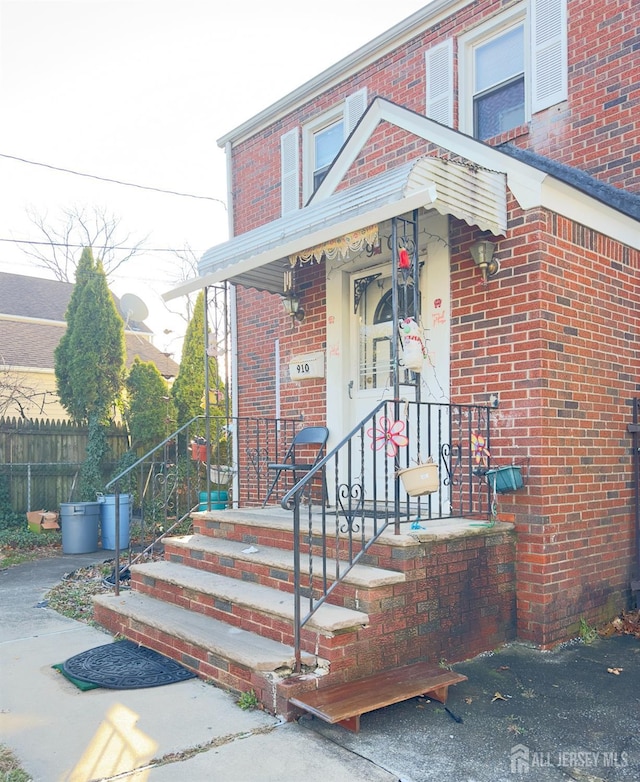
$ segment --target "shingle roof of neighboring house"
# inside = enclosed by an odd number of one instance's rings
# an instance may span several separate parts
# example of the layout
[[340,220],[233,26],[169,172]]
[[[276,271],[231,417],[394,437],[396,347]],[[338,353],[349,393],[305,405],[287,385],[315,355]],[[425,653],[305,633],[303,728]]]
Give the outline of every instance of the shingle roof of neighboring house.
[[609,206],[630,217],[640,220],[640,195],[636,194],[597,180],[592,176],[578,169],[547,158],[530,150],[520,148],[509,143],[496,147],[501,151],[516,159],[528,164],[570,185]]
[[[36,369],[54,369],[54,351],[65,329],[65,324],[51,324],[23,321],[0,320],[0,361],[10,366],[25,367]],[[160,351],[146,339],[133,333],[125,333],[127,367],[131,366],[136,356],[143,361],[152,361],[164,377],[176,377],[179,368],[175,361]]]
[[[56,321],[64,321],[65,315],[74,286],[72,283],[11,273],[0,272],[0,313],[10,315]],[[128,321],[127,329],[151,334],[151,330],[143,323]],[[112,293],[118,310],[121,311],[119,298]]]
[[[38,369],[54,369],[54,351],[66,327],[64,317],[74,284],[52,280],[46,280],[14,274],[0,273],[0,361],[10,366]],[[134,324],[128,323],[125,333],[127,367],[131,366],[136,356],[145,361],[152,361],[164,377],[175,377],[179,369],[178,364],[155,347],[144,334],[151,334],[150,329],[144,324],[138,323]],[[114,296],[117,306],[120,301]]]

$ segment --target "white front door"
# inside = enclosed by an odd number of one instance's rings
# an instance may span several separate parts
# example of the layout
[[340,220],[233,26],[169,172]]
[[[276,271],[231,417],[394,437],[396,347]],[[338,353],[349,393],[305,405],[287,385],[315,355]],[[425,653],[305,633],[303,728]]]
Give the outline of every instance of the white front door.
[[[351,321],[351,340],[352,374],[350,381],[350,420],[353,427],[367,416],[379,402],[394,397],[394,384],[393,367],[394,345],[392,301],[392,276],[391,263],[351,275],[352,310]],[[399,284],[398,289],[399,319],[413,315],[413,298],[410,290]],[[415,399],[415,388],[402,382],[411,376],[401,369],[401,398]]]
[[[330,442],[337,444],[362,421],[370,415],[380,401],[394,399],[392,370],[391,263],[389,259],[378,264],[372,259],[371,263],[357,270],[345,268],[344,262],[335,261],[327,263],[327,424],[330,430]],[[450,317],[448,223],[447,218],[439,215],[429,215],[427,240],[420,247],[420,319],[426,335],[427,356],[418,379],[421,401],[445,403],[449,401],[449,361]],[[394,470],[393,459],[384,457],[384,451],[378,451],[375,472],[379,476],[380,470]],[[415,387],[400,383],[400,398],[415,400]],[[364,449],[371,454],[371,438],[365,432]],[[400,293],[399,304],[402,312],[404,304]]]

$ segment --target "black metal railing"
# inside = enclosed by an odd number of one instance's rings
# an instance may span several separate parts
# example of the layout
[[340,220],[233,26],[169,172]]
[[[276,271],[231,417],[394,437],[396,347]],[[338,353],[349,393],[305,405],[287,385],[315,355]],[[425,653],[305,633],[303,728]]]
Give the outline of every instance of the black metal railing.
[[[166,535],[188,532],[191,514],[195,511],[215,508],[260,506],[266,495],[268,484],[268,463],[280,461],[296,430],[301,426],[301,420],[253,418],[197,416],[169,435],[159,444],[139,458],[132,457],[132,463],[106,484],[105,493],[114,494],[115,536],[116,542],[114,576],[116,592],[119,588],[119,577],[125,568],[146,557],[151,556]],[[122,566],[119,547],[121,536],[120,497],[123,493],[129,495],[130,544],[126,566]]]
[[[374,411],[345,437],[282,498],[282,507],[293,512],[294,548],[294,640],[297,671],[301,661],[301,635],[303,627],[385,530],[392,528],[395,535],[406,529],[418,529],[434,519],[487,516],[490,512],[490,490],[483,476],[488,463],[490,440],[490,407],[480,406],[394,401],[382,401]],[[402,469],[429,463],[435,467],[416,469],[418,485],[408,487],[410,475],[398,476]],[[429,493],[421,494],[420,479],[432,480],[436,467],[438,472],[434,484],[423,486]]]

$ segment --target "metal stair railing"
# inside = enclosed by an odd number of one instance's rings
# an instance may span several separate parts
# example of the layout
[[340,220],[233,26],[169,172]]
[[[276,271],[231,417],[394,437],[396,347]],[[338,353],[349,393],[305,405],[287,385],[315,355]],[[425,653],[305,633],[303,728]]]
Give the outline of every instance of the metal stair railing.
[[[282,497],[281,506],[293,513],[294,593],[294,641],[296,670],[301,671],[301,637],[304,626],[356,564],[363,561],[372,546],[390,526],[397,535],[405,524],[407,530],[423,528],[422,522],[445,518],[484,516],[490,514],[490,489],[482,478],[482,467],[488,461],[490,440],[490,408],[486,406],[462,405],[385,400],[381,402],[316,465]],[[439,478],[436,490],[424,496],[409,496],[398,476],[398,470],[425,462],[430,459],[437,465]],[[304,531],[301,524],[303,513],[306,518]],[[325,484],[330,498],[325,499]]]
[[[121,574],[126,568],[151,554],[164,537],[176,531],[198,509],[211,510],[213,494],[224,503],[260,507],[268,485],[268,464],[281,458],[288,442],[301,422],[297,419],[196,416],[167,437],[108,482],[104,493],[115,493],[115,553],[114,584],[117,594]],[[131,494],[131,512],[140,528],[141,549],[134,558],[130,546],[127,564],[122,568],[120,560],[120,494]]]

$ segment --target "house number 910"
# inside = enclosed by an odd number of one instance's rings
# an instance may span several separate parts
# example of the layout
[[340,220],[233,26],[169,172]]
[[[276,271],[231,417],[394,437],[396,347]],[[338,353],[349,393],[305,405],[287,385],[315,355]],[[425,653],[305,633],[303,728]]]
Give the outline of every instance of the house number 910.
[[290,376],[292,380],[304,380],[312,378],[319,378],[324,376],[324,372],[323,355],[320,353],[315,354],[292,356],[289,366]]

